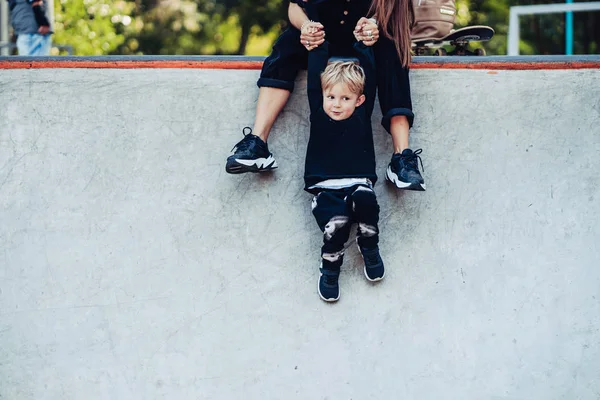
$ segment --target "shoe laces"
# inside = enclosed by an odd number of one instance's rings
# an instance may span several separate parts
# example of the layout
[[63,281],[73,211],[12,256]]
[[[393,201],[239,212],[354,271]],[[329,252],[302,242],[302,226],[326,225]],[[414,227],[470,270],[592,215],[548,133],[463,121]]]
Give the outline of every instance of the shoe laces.
[[325,283],[329,285],[333,285],[337,284],[339,275],[339,273],[324,269],[322,269],[322,274],[325,280]]
[[402,154],[402,158],[405,163],[406,164],[418,170],[418,165],[420,161],[421,166],[421,169],[424,171],[422,160],[420,156],[421,152],[422,154],[422,149],[417,149],[409,155],[404,156]]
[[363,249],[363,252],[362,252],[364,260],[366,265],[370,266],[375,265],[379,263],[379,259],[380,257],[378,252],[377,249]]
[[[234,146],[231,150],[232,152],[237,148],[236,152],[239,151],[244,151],[248,149],[251,145],[253,142],[250,135],[252,134],[252,129],[249,127],[244,127],[242,131],[244,138]],[[246,130],[248,130],[247,134]]]

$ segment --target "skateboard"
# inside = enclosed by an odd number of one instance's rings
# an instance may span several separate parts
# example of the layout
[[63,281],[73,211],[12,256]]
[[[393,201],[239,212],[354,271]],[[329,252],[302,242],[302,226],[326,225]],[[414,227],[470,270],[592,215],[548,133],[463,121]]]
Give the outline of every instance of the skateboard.
[[[488,41],[493,37],[495,32],[491,27],[485,26],[471,26],[451,31],[448,35],[438,38],[428,38],[413,40],[413,46],[416,55],[428,55],[433,48],[433,55],[438,56],[482,56],[486,54],[484,48],[478,48],[473,51],[468,50],[466,47],[470,42],[477,42]],[[449,52],[443,47],[449,45],[454,46],[453,50]]]

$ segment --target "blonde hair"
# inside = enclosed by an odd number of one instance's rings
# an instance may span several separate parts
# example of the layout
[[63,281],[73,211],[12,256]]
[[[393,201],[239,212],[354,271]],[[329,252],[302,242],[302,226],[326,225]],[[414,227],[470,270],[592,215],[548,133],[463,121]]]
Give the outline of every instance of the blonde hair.
[[353,93],[359,95],[363,94],[365,82],[365,74],[363,69],[359,65],[352,61],[334,61],[327,66],[321,75],[321,86],[324,91],[340,83],[346,86]]

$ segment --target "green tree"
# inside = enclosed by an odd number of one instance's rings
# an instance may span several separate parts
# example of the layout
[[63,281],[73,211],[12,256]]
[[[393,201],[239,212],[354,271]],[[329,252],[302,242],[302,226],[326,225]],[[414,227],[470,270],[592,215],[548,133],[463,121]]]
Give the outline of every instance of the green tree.
[[238,23],[239,27],[239,43],[236,54],[245,54],[249,39],[251,34],[265,34],[274,28],[279,32],[285,25],[283,21],[287,18],[287,11],[288,3],[284,1],[264,0],[225,0],[220,2],[223,16],[226,18],[233,16]]
[[[180,54],[184,55],[207,54],[247,54],[248,49],[255,54],[266,54],[272,42],[284,26],[287,4],[279,0],[236,1],[196,0],[137,0],[131,15],[135,22],[133,26],[138,29],[127,33],[127,40],[115,51],[120,54]],[[266,42],[260,38],[269,37]],[[254,45],[248,46],[252,40]]]
[[101,0],[56,0],[54,12],[54,33],[53,43],[72,46],[75,55],[98,55],[109,54],[125,41],[125,27],[133,21],[128,15],[132,10],[135,3],[123,0],[108,2]]

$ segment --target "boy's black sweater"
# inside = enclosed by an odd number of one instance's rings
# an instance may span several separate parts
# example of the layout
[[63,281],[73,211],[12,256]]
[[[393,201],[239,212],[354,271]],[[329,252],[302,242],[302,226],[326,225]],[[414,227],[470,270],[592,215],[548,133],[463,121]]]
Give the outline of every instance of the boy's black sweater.
[[372,49],[359,42],[354,45],[355,52],[366,75],[365,92],[366,101],[356,109],[350,118],[340,121],[333,120],[323,111],[323,95],[321,84],[320,75],[327,65],[329,56],[327,41],[309,53],[307,87],[310,109],[310,134],[305,163],[305,190],[315,194],[319,189],[308,189],[313,185],[328,179],[351,178],[367,178],[374,184],[377,179],[375,168],[375,158],[371,120],[376,92],[375,63]]

